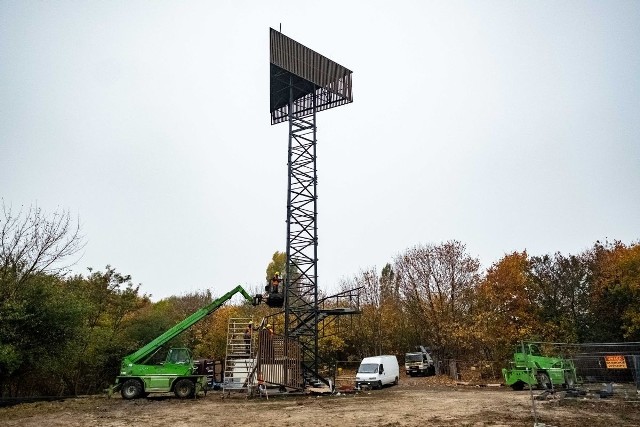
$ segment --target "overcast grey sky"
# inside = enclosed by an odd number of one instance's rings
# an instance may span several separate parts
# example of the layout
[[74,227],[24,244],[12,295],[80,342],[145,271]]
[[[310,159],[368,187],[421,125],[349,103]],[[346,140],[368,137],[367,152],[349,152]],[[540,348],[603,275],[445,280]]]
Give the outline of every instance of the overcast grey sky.
[[319,282],[321,289],[334,290],[340,280],[371,266],[381,267],[412,245],[458,239],[487,267],[508,252],[527,249],[530,254],[579,253],[599,239],[619,239],[629,244],[640,238],[640,1],[216,1],[0,1],[0,197],[15,209],[35,203],[49,213],[62,208],[79,217],[88,243],[74,271],[113,265],[156,299],[209,288],[218,296],[237,284],[261,286],[273,251],[285,249],[287,125],[269,125],[268,28],[282,26],[283,33],[354,71],[354,103],[318,114]]

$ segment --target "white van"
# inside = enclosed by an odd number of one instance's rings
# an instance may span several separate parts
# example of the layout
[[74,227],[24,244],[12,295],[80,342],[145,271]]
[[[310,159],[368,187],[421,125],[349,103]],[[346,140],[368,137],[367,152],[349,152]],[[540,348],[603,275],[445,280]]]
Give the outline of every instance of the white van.
[[399,378],[399,366],[396,356],[390,355],[379,355],[381,356],[367,357],[362,360],[357,372],[355,385],[357,389],[364,385],[381,389],[383,385],[390,384],[398,384]]

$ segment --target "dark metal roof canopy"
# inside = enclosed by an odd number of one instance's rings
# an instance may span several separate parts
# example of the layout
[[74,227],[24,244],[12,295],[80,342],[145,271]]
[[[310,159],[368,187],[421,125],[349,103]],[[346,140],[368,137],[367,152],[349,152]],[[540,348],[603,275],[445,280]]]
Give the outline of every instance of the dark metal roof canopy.
[[291,91],[293,96],[292,113],[297,118],[313,115],[315,92],[315,111],[321,111],[352,102],[352,71],[323,56],[277,31],[270,28],[270,108],[272,125],[289,120],[289,107]]

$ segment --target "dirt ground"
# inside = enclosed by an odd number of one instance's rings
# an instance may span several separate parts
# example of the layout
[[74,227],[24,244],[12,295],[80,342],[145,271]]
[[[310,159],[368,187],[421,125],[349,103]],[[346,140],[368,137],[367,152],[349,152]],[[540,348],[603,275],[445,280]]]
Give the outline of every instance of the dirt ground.
[[[268,397],[247,399],[245,394],[233,394],[223,398],[222,392],[211,392],[205,397],[201,395],[197,399],[181,400],[169,395],[126,401],[118,397],[93,396],[49,402],[27,403],[0,408],[0,426],[38,427],[43,426],[97,426],[120,427],[138,425],[177,427],[198,425],[279,427],[308,425],[325,426],[373,425],[378,426],[511,426],[534,425],[530,392],[515,392],[505,387],[483,387],[456,384],[442,377],[414,378],[402,377],[399,385],[377,390],[329,395],[280,395],[272,392]],[[537,420],[540,426],[583,426],[587,425],[640,426],[640,398],[633,389],[630,393],[606,399],[588,395],[580,398],[561,398],[557,395],[543,401],[536,401]]]

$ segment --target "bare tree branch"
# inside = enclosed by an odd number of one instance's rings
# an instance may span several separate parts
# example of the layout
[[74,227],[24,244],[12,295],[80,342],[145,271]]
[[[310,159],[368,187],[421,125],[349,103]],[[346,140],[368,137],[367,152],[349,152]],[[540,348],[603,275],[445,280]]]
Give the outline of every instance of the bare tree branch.
[[2,215],[0,219],[0,278],[5,282],[10,278],[14,285],[18,286],[31,276],[41,273],[58,274],[73,265],[77,260],[67,262],[68,258],[80,252],[85,245],[81,234],[79,220],[73,221],[69,212],[64,210],[56,211],[49,218],[38,206],[31,206],[25,211],[21,210],[15,213],[11,207],[6,205],[3,199],[2,204]]

